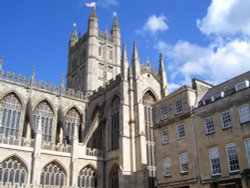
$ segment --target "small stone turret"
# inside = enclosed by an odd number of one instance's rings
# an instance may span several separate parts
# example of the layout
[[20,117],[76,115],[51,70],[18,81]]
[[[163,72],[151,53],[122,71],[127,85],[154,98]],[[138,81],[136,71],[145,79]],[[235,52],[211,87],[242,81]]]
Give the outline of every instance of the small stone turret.
[[163,56],[161,52],[159,58],[159,67],[158,76],[160,80],[161,88],[161,93],[162,97],[166,96],[168,95],[167,80],[167,76],[163,60]]
[[[111,35],[114,42],[114,63],[120,65],[121,49],[120,51],[121,45],[121,36],[120,27],[119,27],[117,15],[115,14],[114,16],[113,23],[111,31]],[[116,74],[119,74],[119,72],[116,72]]]
[[90,36],[94,36],[92,35],[97,36],[98,34],[98,29],[99,31],[98,26],[98,19],[96,13],[96,9],[97,8],[93,7],[91,13],[89,17],[88,24],[88,33]]
[[124,81],[127,81],[128,77],[128,68],[129,66],[127,53],[126,49],[126,45],[124,43],[123,46],[122,52],[121,65],[121,75]]
[[3,59],[0,55],[0,75],[2,72],[2,67],[3,63]]
[[75,45],[78,41],[78,37],[77,30],[75,22],[73,25],[73,29],[70,39],[69,43],[69,47],[74,47]]
[[140,63],[138,53],[137,46],[136,48],[136,44],[134,41],[133,46],[133,53],[132,60],[132,64],[134,79],[138,79],[138,78],[140,75]]

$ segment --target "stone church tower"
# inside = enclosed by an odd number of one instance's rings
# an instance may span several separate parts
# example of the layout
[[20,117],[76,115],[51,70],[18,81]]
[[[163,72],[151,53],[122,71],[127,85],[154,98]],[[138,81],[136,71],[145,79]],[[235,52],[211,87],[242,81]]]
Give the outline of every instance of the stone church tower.
[[107,81],[116,77],[120,72],[120,57],[121,53],[120,50],[121,46],[120,37],[120,29],[118,24],[117,17],[114,17],[112,28],[110,35],[107,31],[103,32],[100,31],[98,25],[98,20],[95,9],[93,9],[88,20],[88,30],[86,34],[82,36],[78,37],[77,30],[75,24],[69,43],[68,65],[67,74],[67,87],[85,92],[90,92],[100,87],[104,86]]
[[[69,186],[82,187],[115,188],[135,187],[140,188],[154,188],[155,174],[155,140],[152,128],[154,124],[153,109],[156,102],[168,94],[166,74],[162,55],[159,56],[159,68],[158,73],[152,68],[148,58],[143,65],[140,60],[136,44],[134,42],[131,64],[128,60],[126,46],[121,46],[121,35],[117,17],[114,17],[111,33],[99,31],[96,9],[92,9],[88,22],[88,31],[82,36],[78,36],[75,24],[69,42],[68,62],[67,71],[67,85],[65,90],[63,82],[59,88],[36,80],[34,71],[30,80],[0,71],[0,123],[3,128],[0,134],[0,168],[4,170],[3,163],[18,163],[23,169],[23,174],[22,184],[29,186],[49,185],[71,187]],[[13,115],[8,116],[4,113],[8,110],[8,103],[15,103],[14,108],[18,108],[20,119],[13,119]],[[0,185],[16,184],[21,185],[13,179],[7,179],[1,178]],[[11,122],[15,122],[17,133],[13,135],[8,128]],[[12,169],[7,169],[10,174]],[[55,171],[49,171],[52,167]],[[8,113],[12,113],[12,108]],[[16,141],[22,139],[22,142]]]

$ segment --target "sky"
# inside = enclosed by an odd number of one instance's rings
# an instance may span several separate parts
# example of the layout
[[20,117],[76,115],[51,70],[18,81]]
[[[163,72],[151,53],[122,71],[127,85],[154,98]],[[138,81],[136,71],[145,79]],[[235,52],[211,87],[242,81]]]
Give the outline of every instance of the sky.
[[[153,68],[158,69],[159,53],[163,53],[165,66],[167,71],[168,85],[171,92],[183,85],[191,85],[191,78],[197,78],[216,85],[235,76],[250,70],[250,0],[151,0],[96,0],[96,7],[100,31],[111,30],[114,11],[117,15],[121,31],[121,41],[126,44],[128,55],[131,63],[133,41],[136,42],[141,63],[145,64],[147,56]],[[77,23],[77,30],[82,36],[87,30],[87,23],[91,8],[85,7],[86,0],[0,0],[0,54],[3,58],[3,70],[12,72],[30,77],[32,68],[36,69],[36,80],[43,80],[50,83],[60,84],[61,77],[66,75],[67,58],[69,38],[73,28],[73,23]]]

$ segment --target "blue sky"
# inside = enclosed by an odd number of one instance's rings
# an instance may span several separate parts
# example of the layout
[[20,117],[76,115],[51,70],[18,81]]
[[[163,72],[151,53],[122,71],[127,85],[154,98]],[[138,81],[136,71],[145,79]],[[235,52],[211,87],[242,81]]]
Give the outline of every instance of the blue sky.
[[[156,0],[152,1],[146,0],[97,0],[97,15],[99,19],[99,26],[101,30],[110,30],[113,18],[113,12],[117,13],[122,35],[122,42],[126,44],[129,57],[131,59],[133,41],[136,41],[141,63],[145,63],[147,56],[154,68],[158,68],[159,51],[164,54],[164,60],[168,75],[169,88],[172,91],[181,85],[191,83],[191,78],[195,77],[216,84],[237,75],[250,70],[250,0]],[[78,33],[85,33],[87,29],[87,21],[91,8],[85,7],[85,2],[92,2],[84,0],[3,0],[0,3],[0,54],[4,60],[3,69],[27,76],[31,74],[32,67],[36,68],[36,79],[59,84],[61,76],[66,74],[68,42],[72,29],[73,22],[77,24]]]

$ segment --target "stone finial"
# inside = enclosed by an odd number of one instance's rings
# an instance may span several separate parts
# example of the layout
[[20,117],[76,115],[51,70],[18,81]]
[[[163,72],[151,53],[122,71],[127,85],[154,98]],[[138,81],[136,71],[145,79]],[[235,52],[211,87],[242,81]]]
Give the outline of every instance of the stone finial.
[[149,69],[150,67],[150,61],[148,56],[146,59],[146,69]]
[[163,60],[163,56],[162,53],[160,53],[159,58],[159,65],[158,76],[160,80],[161,84],[161,92],[163,98],[165,96],[168,95],[167,80],[167,72],[166,72]]
[[127,80],[128,73],[128,69],[129,65],[128,60],[126,48],[126,46],[127,45],[123,44],[122,53],[121,65],[122,71],[121,69],[122,73],[122,76],[124,80]]
[[74,129],[73,136],[73,140],[78,140],[78,125],[77,127],[75,123],[74,125]]
[[69,43],[70,47],[73,47],[78,41],[78,37],[76,23],[73,23],[73,29],[70,39],[70,45]]
[[3,60],[2,56],[0,56],[0,73],[2,73],[2,70]]
[[61,88],[64,88],[64,75],[62,75],[61,78]]
[[33,66],[31,74],[30,85],[32,85],[35,81],[35,68]]
[[38,121],[37,134],[42,134],[42,122],[41,117],[38,116]]

